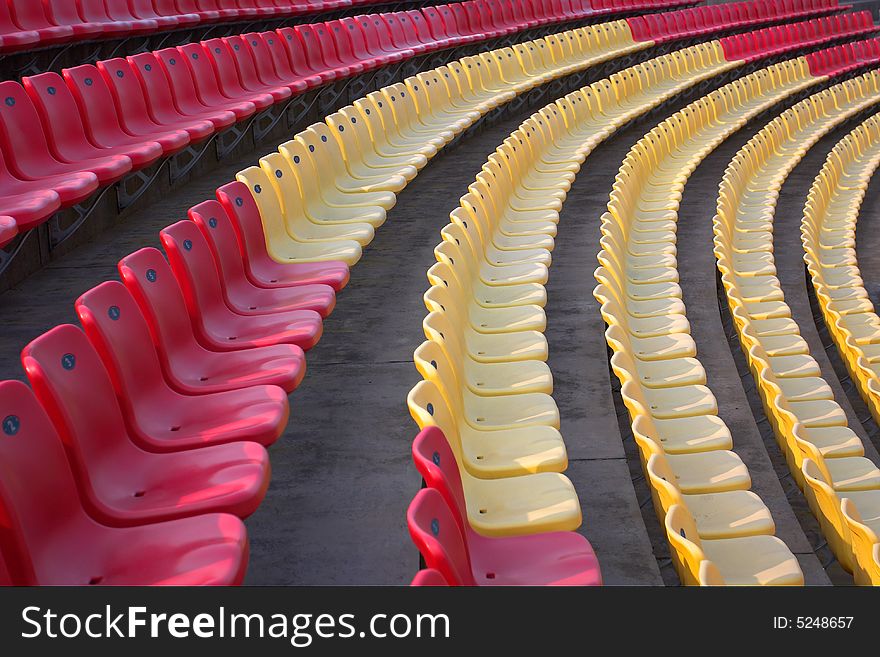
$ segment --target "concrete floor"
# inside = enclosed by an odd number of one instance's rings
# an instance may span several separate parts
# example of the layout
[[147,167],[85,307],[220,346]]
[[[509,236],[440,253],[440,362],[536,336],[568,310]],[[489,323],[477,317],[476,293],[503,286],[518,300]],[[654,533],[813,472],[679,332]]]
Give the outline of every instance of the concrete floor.
[[[421,323],[425,310],[421,299],[441,227],[489,153],[524,117],[516,116],[471,135],[433,161],[400,195],[398,203],[354,270],[333,314],[326,320],[323,340],[308,356],[308,376],[291,398],[291,421],[282,439],[270,449],[274,478],[265,502],[247,522],[252,547],[248,584],[405,584],[418,568],[418,555],[405,530],[405,509],[421,482],[410,461],[409,446],[417,430],[405,407],[405,395],[419,378],[410,357],[422,338]],[[624,130],[590,154],[563,207],[548,289],[548,338],[555,391],[570,459],[569,476],[578,491],[584,513],[582,531],[596,548],[607,584],[638,585],[677,584],[661,527],[654,516],[613,378],[609,375],[602,320],[592,294],[600,220],[617,168],[628,150],[659,118]],[[788,476],[743,366],[717,298],[711,224],[718,182],[728,160],[765,119],[727,141],[696,170],[686,188],[679,219],[679,269],[692,330],[722,415],[734,434],[735,448],[751,470],[754,489],[771,508],[780,535],[800,558],[810,584],[839,581],[832,567],[826,574],[818,529]],[[0,339],[0,378],[23,378],[16,354],[29,340],[58,323],[74,321],[73,300],[86,289],[115,275],[117,259],[145,245],[158,246],[157,229],[184,217],[187,207],[214,195],[212,190],[258,157],[253,153],[170,195],[55,262],[0,297],[5,323]],[[847,411],[859,415],[841,389],[832,361],[823,357],[798,257],[800,241],[779,239],[778,264],[786,296],[826,376]],[[776,230],[793,231],[807,190],[831,142],[826,139],[793,174],[780,199]],[[880,283],[880,257],[874,247],[863,261],[866,282]],[[877,194],[869,194],[860,224],[860,260],[863,234]]]

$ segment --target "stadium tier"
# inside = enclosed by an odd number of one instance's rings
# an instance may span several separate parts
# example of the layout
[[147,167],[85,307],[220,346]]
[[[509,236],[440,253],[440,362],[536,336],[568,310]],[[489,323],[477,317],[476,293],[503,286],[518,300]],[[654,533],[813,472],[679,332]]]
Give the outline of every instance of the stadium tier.
[[[474,0],[407,11],[367,14],[199,41],[0,82],[0,241],[12,258],[29,234],[45,234],[48,219],[126,181],[293,102],[312,90],[406,61],[413,67],[350,96],[274,142],[271,151],[236,155],[212,198],[178,207],[152,246],[138,233],[116,257],[118,278],[63,292],[80,326],[56,308],[21,348],[22,381],[0,381],[0,508],[0,585],[244,584],[250,549],[246,522],[270,494],[270,454],[297,418],[288,396],[306,382],[306,352],[318,350],[325,330],[370,330],[332,322],[363,266],[388,257],[373,241],[394,238],[399,202],[439,154],[456,163],[481,129],[511,121],[467,186],[448,192],[449,207],[428,207],[432,252],[420,345],[412,344],[419,380],[405,399],[419,430],[410,453],[423,487],[399,501],[414,548],[404,578],[414,586],[599,585],[619,582],[600,525],[583,501],[590,480],[574,472],[565,408],[556,391],[548,332],[555,322],[548,292],[557,246],[566,240],[565,202],[599,151],[630,127],[643,136],[625,153],[584,263],[599,282],[593,291],[609,351],[590,354],[610,376],[600,381],[638,447],[624,495],[640,476],[659,523],[621,514],[657,553],[668,550],[678,581],[686,585],[803,585],[810,554],[777,527],[777,501],[753,481],[753,465],[719,405],[683,300],[676,233],[686,185],[700,164],[728,139],[766,113],[782,110],[735,153],[711,207],[721,300],[725,300],[759,397],[779,450],[837,561],[860,584],[880,584],[880,475],[870,437],[856,430],[787,306],[774,262],[774,210],[788,175],[824,137],[880,104],[880,39],[869,11],[849,13],[834,0],[761,0],[681,9],[535,34],[525,30],[611,14],[675,8],[682,0]],[[859,392],[880,423],[874,346],[880,325],[855,256],[856,220],[880,156],[880,123],[871,117],[834,147],[808,195],[802,228],[805,257],[820,313]],[[292,2],[285,0],[0,2],[0,50],[17,51],[100,36],[160,32],[203,23],[297,16],[382,4],[356,1]],[[363,455],[364,486],[379,485],[378,455]],[[327,390],[327,413],[356,417]],[[399,397],[387,427],[403,421]],[[581,275],[575,306],[590,296]],[[381,359],[387,335],[372,336]],[[285,473],[285,486],[310,485]],[[211,174],[192,172],[193,189]],[[447,50],[443,60],[416,56]]]

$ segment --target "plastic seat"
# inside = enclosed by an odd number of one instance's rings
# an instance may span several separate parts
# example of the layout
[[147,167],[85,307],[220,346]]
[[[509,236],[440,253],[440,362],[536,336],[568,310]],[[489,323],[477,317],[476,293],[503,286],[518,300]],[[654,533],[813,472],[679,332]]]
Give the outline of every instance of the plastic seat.
[[76,39],[87,39],[105,33],[107,26],[102,22],[90,22],[83,20],[78,13],[76,3],[65,0],[47,0],[44,4],[44,9],[50,24],[70,26],[73,30],[73,34]]
[[268,454],[261,445],[251,442],[232,443],[172,453],[155,453],[144,451],[133,442],[127,430],[109,376],[100,359],[82,331],[71,325],[61,325],[32,341],[22,352],[23,365],[36,394],[62,438],[86,510],[98,521],[117,526],[130,526],[215,512],[226,512],[245,517],[255,510],[264,496],[269,482]]
[[450,506],[439,491],[429,488],[418,491],[407,512],[407,522],[411,537],[421,553],[427,566],[437,571],[452,585],[540,586],[545,585],[595,586],[601,584],[601,576],[595,554],[585,538],[575,533],[557,532],[535,535],[499,538],[480,537],[468,526],[462,531],[457,509]]
[[184,132],[166,134],[162,142],[142,136],[134,136],[123,129],[112,95],[103,78],[94,66],[85,65],[62,71],[64,79],[74,98],[77,105],[90,142],[102,148],[126,148],[125,154],[132,158],[133,162],[153,157],[158,146],[161,154],[171,154],[186,145],[189,140],[188,134]]
[[350,276],[348,267],[343,261],[291,262],[282,255],[280,260],[274,259],[267,247],[266,236],[254,198],[246,185],[237,181],[218,188],[216,195],[235,231],[249,279],[258,286],[270,289],[294,285],[316,283],[326,284],[338,291],[346,285]]
[[[486,574],[492,571],[493,562],[497,565],[506,562],[512,566],[516,561],[507,561],[496,546],[539,547],[549,560],[532,571],[532,577],[545,577],[554,571],[554,557],[566,553],[577,560],[578,566],[567,573],[583,582],[588,580],[599,581],[598,568],[588,542],[583,537],[573,538],[567,530],[580,524],[567,522],[568,528],[559,527],[545,512],[555,515],[563,509],[550,505],[552,498],[529,497],[529,491],[537,492],[538,480],[567,480],[561,475],[548,473],[522,478],[491,480],[476,480],[466,474],[460,474],[455,454],[441,431],[435,427],[425,427],[413,441],[412,454],[416,467],[422,476],[427,487],[441,493],[449,510],[457,515],[455,523],[466,538],[474,567],[473,574],[481,584],[488,581]],[[484,509],[476,514],[476,518],[524,513],[530,506],[535,514],[531,517],[534,527],[527,521],[518,528],[492,532],[491,539],[484,528],[484,522],[475,523],[472,508]],[[507,496],[490,503],[495,494]],[[579,515],[579,508],[569,510]],[[519,567],[526,568],[527,564],[520,562]]]
[[[331,313],[335,305],[335,292],[330,286],[319,284],[301,285],[293,287],[270,289],[261,288],[253,285],[243,276],[232,276],[233,272],[215,257],[206,237],[195,223],[183,221],[165,228],[162,232],[174,237],[175,241],[184,245],[185,250],[189,244],[189,253],[192,258],[198,258],[204,262],[198,267],[210,272],[210,267],[214,267],[215,277],[219,275],[220,285],[226,305],[238,314],[252,316],[269,315],[301,310],[312,310],[325,317]],[[198,215],[200,206],[196,206],[189,211]],[[217,202],[208,201],[209,206]],[[176,265],[172,257],[172,268]]]
[[[215,40],[206,41],[204,45],[213,55],[221,81],[225,86],[225,68],[228,67],[227,55],[231,55],[234,69],[238,72],[237,78],[244,89],[253,92],[263,92],[271,94],[275,102],[281,102],[291,97],[295,89],[285,84],[266,83],[261,78],[258,72],[253,49],[242,35],[222,38],[219,42]],[[226,47],[222,54],[217,54],[218,43],[223,43]]]
[[[321,315],[313,310],[300,310],[261,315],[246,316],[236,313],[225,304],[217,272],[202,238],[202,253],[197,253],[191,257],[183,241],[178,241],[173,233],[162,231],[160,236],[174,269],[174,275],[184,295],[189,313],[197,334],[203,345],[214,350],[226,351],[278,344],[294,344],[308,351],[319,341],[322,331]],[[162,260],[161,264],[157,261],[147,279],[168,275],[171,269]],[[143,257],[159,255],[140,250]]]
[[198,396],[185,395],[173,390],[164,379],[159,358],[153,346],[149,327],[136,303],[127,292],[122,283],[111,281],[102,284],[82,295],[76,302],[76,310],[87,335],[99,354],[112,379],[132,436],[149,451],[176,451],[198,447],[242,441],[251,441],[266,445],[274,443],[280,436],[287,422],[289,409],[285,392],[278,387],[265,385],[221,392],[206,392]]
[[190,111],[185,111],[176,103],[170,83],[156,55],[152,53],[143,53],[126,58],[141,86],[151,119],[159,124],[181,129],[187,129],[194,138],[205,129],[198,129],[201,123],[207,121],[211,123],[214,131],[222,130],[234,124],[238,118],[233,112],[224,110],[213,110],[200,106],[191,97],[188,104],[184,105]]
[[0,4],[0,48],[5,52],[12,52],[29,48],[40,41],[40,34],[35,30],[24,30],[16,25],[12,17],[11,5],[5,2]]
[[[58,194],[65,206],[77,203],[89,197],[99,187],[100,179],[95,173],[77,164],[61,162],[52,156],[36,111],[21,85],[13,82],[0,83],[0,96],[5,97],[4,108],[0,114],[0,147],[3,151],[5,161],[10,173],[24,181],[38,181]],[[117,180],[131,168],[131,163],[123,160],[104,158],[90,161],[95,170],[107,181]]]
[[153,140],[163,145],[167,152],[190,142],[199,142],[214,134],[214,125],[210,120],[186,119],[179,116],[175,119],[166,112],[161,116],[172,123],[161,123],[150,114],[147,98],[130,63],[123,59],[118,58],[99,62],[97,66],[112,93],[122,125],[127,132]]
[[244,524],[234,515],[214,514],[132,527],[111,527],[94,520],[82,506],[73,474],[60,438],[46,413],[27,386],[17,381],[5,381],[0,384],[0,412],[4,418],[4,438],[0,445],[0,511],[10,524],[0,540],[0,578],[6,566],[9,583],[21,586],[50,585],[237,585],[243,581],[248,559],[248,544]]
[[70,25],[57,25],[50,22],[45,10],[44,3],[31,0],[6,0],[15,24],[19,26],[22,30],[28,32],[37,32],[40,44],[54,44],[71,40],[74,36],[74,28]]
[[62,202],[58,193],[51,189],[47,189],[45,183],[41,181],[23,181],[13,176],[9,171],[0,151],[0,203],[6,216],[12,217],[20,231],[28,230],[44,221],[62,207]]
[[[231,351],[212,351],[199,344],[189,318],[184,297],[175,281],[167,277],[156,279],[155,285],[142,285],[146,271],[142,270],[145,261],[149,264],[149,258],[139,258],[135,254],[120,260],[118,268],[129,294],[135,300],[148,324],[153,343],[157,349],[165,377],[172,387],[182,393],[193,395],[239,389],[257,385],[276,385],[290,392],[298,386],[305,373],[305,358],[301,349],[294,345],[276,345]],[[134,313],[127,313],[122,322],[134,321],[138,316]],[[118,290],[119,300],[116,305],[127,303],[122,290]]]
[[45,73],[21,79],[26,91],[36,109],[52,151],[57,158],[67,162],[77,162],[105,158],[127,158],[133,168],[141,168],[150,165],[163,155],[162,146],[155,142],[142,142],[120,131],[114,140],[109,130],[96,133],[105,138],[97,142],[99,146],[95,145],[87,133],[89,128],[83,121],[75,99],[62,77],[55,73]]
[[304,85],[307,90],[323,84],[321,76],[302,71],[293,64],[285,44],[286,38],[277,30],[276,32],[261,33],[264,45],[271,59],[278,77],[290,85],[294,85],[298,88]]
[[313,67],[299,32],[291,27],[278,28],[277,32],[282,39],[289,58],[291,69],[299,77],[306,79],[310,86],[315,86],[336,80],[339,76],[338,72],[329,69],[321,63]]
[[[258,80],[267,88],[282,86],[289,88],[293,94],[299,94],[308,89],[310,85],[307,81],[293,74],[282,45],[278,41],[280,37],[273,32],[263,33],[252,32],[242,35],[241,40],[247,47],[253,60]],[[273,45],[277,44],[280,50],[270,51],[268,41],[271,41]],[[273,51],[278,60],[273,59]],[[277,68],[276,64],[281,65],[281,70]]]
[[201,59],[198,48],[192,50],[188,55],[175,48],[169,48],[154,52],[168,79],[177,108],[182,112],[188,115],[198,116],[207,110],[213,112],[232,112],[238,121],[252,116],[257,110],[253,102],[228,99],[220,93],[214,76],[206,77],[205,73],[212,73],[210,65],[195,70],[188,64],[195,56],[195,62]]
[[[275,102],[271,94],[262,92],[250,92],[241,87],[235,67],[222,41],[213,40],[217,42],[210,50],[205,43],[188,44],[178,47],[178,51],[185,59],[195,82],[199,100],[208,107],[236,110],[232,107],[238,107],[245,103],[243,110],[253,107],[257,110],[267,109]],[[216,62],[212,55],[220,58],[223,68],[216,68],[212,61]],[[219,53],[213,52],[219,49]]]

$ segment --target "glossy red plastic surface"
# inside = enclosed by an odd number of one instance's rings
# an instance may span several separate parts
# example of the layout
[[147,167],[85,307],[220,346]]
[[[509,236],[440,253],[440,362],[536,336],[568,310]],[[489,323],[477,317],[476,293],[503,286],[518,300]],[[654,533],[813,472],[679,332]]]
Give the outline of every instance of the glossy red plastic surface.
[[248,278],[259,287],[274,288],[317,283],[329,285],[338,292],[348,283],[350,276],[349,265],[340,261],[330,261],[310,263],[280,263],[274,260],[268,255],[260,215],[252,195],[243,183],[236,181],[222,186],[216,190],[216,195],[235,231]]
[[115,526],[129,526],[216,512],[226,512],[245,517],[255,510],[264,496],[269,482],[269,462],[265,448],[254,442],[231,443],[171,453],[148,452],[135,444],[130,437],[109,376],[97,353],[81,330],[71,325],[60,325],[31,342],[22,352],[22,362],[32,387],[63,441],[84,503],[90,515],[101,522]]
[[586,538],[574,532],[555,532],[498,538],[485,537],[476,533],[467,522],[464,494],[455,457],[442,432],[436,427],[428,427],[420,432],[414,441],[412,450],[415,463],[427,486],[416,495],[407,512],[408,528],[428,567],[437,569],[451,585],[601,585],[601,574],[594,551]]
[[244,525],[237,517],[226,514],[214,514],[125,528],[110,527],[93,520],[81,505],[74,478],[60,438],[43,408],[26,385],[17,381],[0,381],[0,413],[3,435],[0,441],[0,515],[4,520],[4,530],[0,535],[0,585],[238,585],[243,580],[248,560],[248,543]]
[[256,385],[278,385],[289,393],[298,386],[305,374],[306,364],[302,349],[294,345],[277,345],[223,352],[210,350],[199,344],[190,321],[183,296],[173,276],[156,277],[154,284],[149,284],[146,275],[153,264],[158,253],[151,249],[144,253],[139,252],[122,259],[117,267],[129,293],[136,302],[149,325],[153,343],[157,349],[166,379],[178,391],[189,394],[198,394],[239,389]]

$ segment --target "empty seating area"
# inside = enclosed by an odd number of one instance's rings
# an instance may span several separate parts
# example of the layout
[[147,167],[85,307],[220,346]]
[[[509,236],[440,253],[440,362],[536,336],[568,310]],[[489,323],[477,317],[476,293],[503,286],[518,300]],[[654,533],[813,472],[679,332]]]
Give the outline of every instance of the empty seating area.
[[[804,256],[822,316],[849,374],[873,415],[877,417],[878,382],[872,353],[878,318],[864,285],[855,256],[855,229],[860,207],[872,174],[880,163],[880,138],[876,116],[861,124],[834,146],[810,190],[805,208],[802,229]],[[879,554],[877,494],[873,485],[858,488],[842,486],[829,465],[831,454],[821,454],[826,463],[812,455],[814,462],[808,465],[806,457],[801,466],[816,499],[816,507],[839,558],[850,566],[856,583],[880,585],[880,565]],[[874,472],[867,463],[864,471]]]
[[[121,45],[108,57],[0,81],[0,313],[0,430],[0,583],[15,585],[225,585],[287,583],[507,586],[880,584],[880,441],[852,409],[863,403],[880,425],[879,319],[871,299],[873,269],[859,270],[856,225],[880,159],[880,31],[871,14],[831,0],[754,0],[704,5],[687,0],[471,0],[444,4],[346,0],[0,0],[0,59],[99,40],[179,34],[177,40]],[[782,208],[795,199],[807,276],[797,281],[777,270]],[[718,266],[717,299],[688,296],[694,254],[680,248],[683,238]],[[747,372],[730,378],[749,407],[724,404],[731,380],[712,377],[703,350],[708,338]],[[684,213],[701,213],[710,238],[701,242],[680,233]],[[816,303],[814,317],[803,317],[786,303],[793,285]],[[808,191],[792,173],[828,154]],[[822,328],[833,339],[830,368],[809,337]],[[768,425],[775,441],[743,442],[739,434]],[[712,195],[687,193],[696,176],[712,178]]]
[[730,310],[745,353],[778,442],[798,484],[803,489],[838,560],[849,572],[854,568],[851,553],[839,540],[844,536],[837,495],[854,495],[853,501],[874,510],[880,469],[866,456],[864,446],[847,422],[794,320],[775,274],[773,251],[773,220],[774,198],[788,174],[814,143],[839,123],[880,102],[877,72],[872,72],[834,86],[793,106],[760,131],[737,155],[724,175],[715,222],[716,255]]

